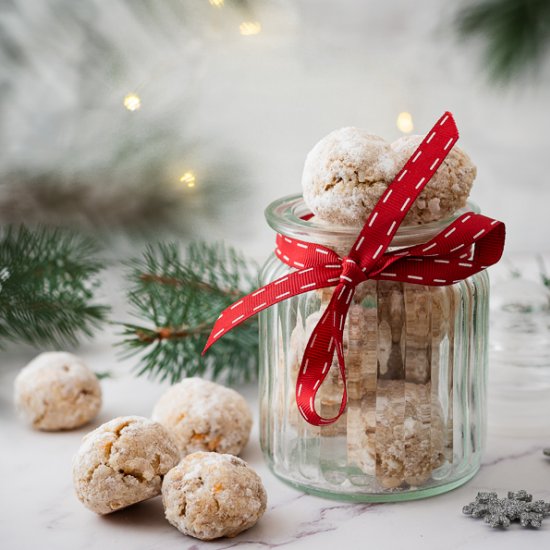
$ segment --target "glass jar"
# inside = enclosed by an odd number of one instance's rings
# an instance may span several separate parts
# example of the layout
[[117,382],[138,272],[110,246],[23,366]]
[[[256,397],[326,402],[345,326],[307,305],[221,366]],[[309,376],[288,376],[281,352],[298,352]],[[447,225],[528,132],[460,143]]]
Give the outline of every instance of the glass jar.
[[513,277],[501,281],[494,285],[491,305],[489,389],[488,394],[488,426],[492,433],[522,438],[550,438],[550,289],[541,283],[519,277]]
[[[313,290],[272,306],[260,314],[260,391],[261,445],[270,468],[283,481],[306,492],[346,500],[375,502],[417,499],[448,491],[468,481],[479,469],[485,433],[489,279],[484,271],[451,286],[436,287],[389,281],[368,280],[357,286],[345,326],[344,341],[348,397],[346,412],[333,424],[318,427],[308,424],[299,413],[295,399],[296,380],[302,356],[310,335],[331,297],[333,288]],[[282,235],[328,246],[342,256],[348,252],[357,237],[358,228],[330,226],[302,219],[308,212],[300,195],[275,200],[266,210],[267,221],[274,230]],[[426,242],[466,210],[478,212],[477,207],[469,202],[468,207],[448,219],[420,226],[402,226],[392,241],[392,249]],[[323,417],[333,417],[338,411],[342,393],[342,382],[335,356],[332,366],[316,397],[316,409]],[[272,255],[261,272],[261,285],[266,284],[293,270]]]

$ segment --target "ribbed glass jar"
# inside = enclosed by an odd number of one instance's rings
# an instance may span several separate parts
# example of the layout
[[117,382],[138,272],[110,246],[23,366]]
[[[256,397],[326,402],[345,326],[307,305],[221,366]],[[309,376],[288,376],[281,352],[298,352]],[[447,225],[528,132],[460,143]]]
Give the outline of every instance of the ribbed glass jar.
[[[271,470],[282,480],[307,492],[345,500],[378,502],[422,498],[450,490],[468,481],[479,468],[486,424],[486,383],[489,281],[486,271],[445,288],[388,281],[366,281],[357,287],[345,327],[344,340],[348,396],[347,410],[336,423],[319,427],[308,424],[299,413],[295,399],[296,379],[304,349],[314,327],[331,298],[332,288],[311,291],[274,305],[260,314],[260,403],[262,448]],[[277,232],[287,236],[327,246],[344,256],[357,237],[357,229],[329,226],[301,218],[308,213],[300,195],[277,200],[266,209],[267,222]],[[325,418],[337,414],[342,393],[342,383],[336,358],[316,397],[316,409]],[[392,242],[392,249],[425,242],[452,222],[453,218],[424,225],[401,227]],[[261,272],[261,284],[266,284],[293,270],[272,255]],[[468,210],[479,211],[470,202]]]

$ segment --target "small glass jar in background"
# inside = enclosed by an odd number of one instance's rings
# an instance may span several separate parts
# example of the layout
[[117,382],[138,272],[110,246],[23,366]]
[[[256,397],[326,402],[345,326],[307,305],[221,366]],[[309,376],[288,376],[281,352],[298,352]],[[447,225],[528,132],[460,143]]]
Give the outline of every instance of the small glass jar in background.
[[[486,271],[444,288],[397,282],[368,280],[357,287],[345,326],[344,339],[348,397],[346,412],[333,424],[318,427],[308,424],[299,413],[295,399],[296,379],[305,347],[313,329],[330,299],[333,288],[310,291],[279,303],[262,312],[260,318],[260,403],[262,448],[270,468],[282,480],[309,493],[347,500],[374,502],[415,499],[442,493],[463,484],[477,472],[480,464],[486,424],[486,385],[489,279]],[[342,256],[347,253],[357,237],[358,229],[330,226],[302,219],[308,212],[300,195],[277,200],[265,210],[269,226],[282,235],[328,246]],[[342,392],[342,383],[336,357],[328,375],[316,394],[316,410],[324,417],[333,417],[339,409]],[[392,249],[426,242],[453,221],[453,217],[426,225],[401,227],[392,242]],[[292,270],[272,255],[262,270],[261,283],[267,284]],[[479,211],[469,204],[467,210]]]
[[491,433],[515,437],[544,438],[550,437],[550,290],[542,284],[520,277],[513,277],[495,284],[491,302],[490,346],[490,361],[488,401],[489,405],[488,424]]

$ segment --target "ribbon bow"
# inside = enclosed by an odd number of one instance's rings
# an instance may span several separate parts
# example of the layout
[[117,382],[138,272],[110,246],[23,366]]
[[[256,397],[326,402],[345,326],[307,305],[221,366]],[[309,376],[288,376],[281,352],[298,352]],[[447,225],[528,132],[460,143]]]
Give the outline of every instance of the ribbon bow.
[[[325,425],[335,422],[344,412],[347,400],[345,363],[342,342],[346,317],[356,286],[367,279],[399,281],[434,286],[445,286],[458,282],[498,262],[503,252],[505,227],[502,222],[471,212],[464,213],[428,242],[390,252],[387,250],[399,226],[413,203],[458,139],[458,132],[452,115],[447,111],[438,121],[413,154],[380,199],[367,220],[347,256],[342,258],[331,249],[320,245],[286,237],[278,234],[276,254],[279,259],[296,270],[262,287],[225,309],[216,322],[205,347],[205,351],[225,333],[267,307],[296,295],[316,289],[335,286],[331,299],[308,341],[297,378],[296,399],[299,410],[306,421],[314,425]],[[317,414],[314,403],[316,394],[328,372],[336,351],[344,388],[339,412],[334,418],[323,418]]]

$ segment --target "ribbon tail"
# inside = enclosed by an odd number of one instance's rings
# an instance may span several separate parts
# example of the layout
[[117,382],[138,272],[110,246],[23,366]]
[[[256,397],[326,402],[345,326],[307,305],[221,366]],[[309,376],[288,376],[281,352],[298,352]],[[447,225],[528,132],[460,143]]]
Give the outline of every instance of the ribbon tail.
[[364,270],[370,272],[372,267],[382,256],[388,248],[399,227],[415,201],[449,153],[459,137],[458,131],[451,113],[445,112],[428,133],[391,183],[375,206],[360,233],[349,255]]
[[[344,327],[347,314],[355,288],[345,284],[339,284],[335,289],[330,302],[318,323],[314,329],[307,344],[297,378],[296,391],[296,401],[300,412],[305,420],[312,425],[326,425],[334,423],[344,413],[347,402],[345,363],[342,344]],[[337,357],[344,388],[339,411],[336,416],[329,418],[324,418],[317,413],[315,406],[315,398],[332,365],[335,352]]]
[[215,322],[204,349],[203,354],[220,338],[225,334],[261,311],[277,303],[303,293],[317,289],[333,286],[338,282],[342,268],[340,264],[327,264],[307,268],[292,272],[260,288],[239,300],[224,310]]

